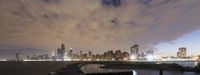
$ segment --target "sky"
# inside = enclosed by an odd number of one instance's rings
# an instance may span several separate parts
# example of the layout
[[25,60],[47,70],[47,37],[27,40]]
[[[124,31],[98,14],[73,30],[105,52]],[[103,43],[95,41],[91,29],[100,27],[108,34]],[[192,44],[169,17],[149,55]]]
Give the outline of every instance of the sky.
[[196,30],[192,32],[188,33],[177,39],[172,41],[168,42],[161,43],[155,46],[156,49],[160,49],[156,51],[157,56],[158,55],[165,56],[176,56],[176,52],[178,51],[178,48],[185,47],[187,48],[187,55],[194,55],[192,56],[196,55],[200,55],[200,48],[199,44],[200,46],[200,41],[199,36],[200,38],[199,32],[200,34],[200,29],[198,30]]
[[197,46],[200,44],[199,37],[200,27],[199,23],[200,17],[199,15],[200,11],[200,0],[0,0],[0,57],[9,57],[17,52],[19,52],[23,54],[49,52],[55,50],[59,47],[61,43],[65,43],[67,48],[72,47],[76,53],[81,50],[85,52],[90,50],[96,53],[101,53],[110,49],[114,50],[119,49],[129,51],[131,46],[136,43],[140,45],[140,51],[151,50],[155,50],[159,54],[171,55],[175,55],[178,48],[181,47],[187,47],[190,53],[198,54],[200,48]]

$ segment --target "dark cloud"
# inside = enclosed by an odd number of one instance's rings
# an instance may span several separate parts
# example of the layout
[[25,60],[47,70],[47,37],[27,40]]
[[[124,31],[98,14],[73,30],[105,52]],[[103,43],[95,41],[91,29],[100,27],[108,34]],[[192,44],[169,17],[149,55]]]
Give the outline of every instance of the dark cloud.
[[109,6],[119,7],[122,3],[122,1],[120,0],[102,0],[102,5]]
[[42,0],[42,1],[50,3],[52,2],[54,2],[52,3],[57,2],[61,0]]
[[[140,0],[0,0],[0,42],[1,40],[0,46],[2,47],[6,46],[23,48],[36,48],[49,51],[55,49],[62,43],[67,41],[67,47],[72,47],[75,49],[79,50],[83,49],[84,50],[88,49],[92,50],[96,50],[96,52],[103,52],[103,50],[111,49],[128,49],[134,43],[138,43],[141,45],[141,49],[144,50],[155,45],[159,43],[172,41],[176,39],[189,32],[199,29],[199,18],[200,9],[199,0],[147,0],[142,0],[143,2],[142,4]],[[152,7],[147,7],[143,4],[148,4]],[[107,7],[110,9],[105,9],[105,6]],[[116,7],[118,8],[111,8]]]
[[176,1],[180,1],[178,0],[140,0],[140,1],[144,6],[149,7],[157,7],[162,6],[169,3],[170,2],[174,2],[175,4]]
[[140,0],[144,5],[149,6],[151,4],[152,0]]

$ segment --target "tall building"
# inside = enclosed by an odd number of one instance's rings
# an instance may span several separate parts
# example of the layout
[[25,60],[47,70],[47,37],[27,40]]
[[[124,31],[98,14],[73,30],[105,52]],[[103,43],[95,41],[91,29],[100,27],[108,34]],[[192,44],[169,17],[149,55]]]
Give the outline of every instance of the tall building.
[[61,44],[61,50],[65,50],[65,44]]
[[90,59],[92,56],[92,52],[90,51],[88,53]]
[[115,58],[115,59],[119,60],[121,58],[121,54],[122,54],[121,50],[116,50],[114,54]]
[[133,48],[135,47],[131,46],[130,50],[130,54],[133,54]]
[[61,56],[61,49],[59,47],[57,50],[57,58],[59,59],[63,58]]
[[20,61],[21,60],[19,51],[18,53],[15,54],[15,57],[17,61]]
[[81,55],[79,56],[83,55],[81,50],[79,55]]
[[68,53],[68,57],[73,58],[73,49],[71,47]]
[[53,49],[51,56],[54,61],[56,60],[56,55],[54,50]]
[[83,54],[81,50],[79,54],[79,59],[82,60],[83,58]]
[[56,56],[54,49],[51,54],[51,56]]
[[61,44],[61,48],[58,48],[57,51],[57,55],[58,59],[64,60],[65,52],[65,44]]
[[180,58],[180,52],[178,50],[177,55],[177,57]]
[[134,55],[138,55],[139,53],[139,45],[138,44],[134,44],[131,48],[131,54]]
[[177,57],[180,58],[186,58],[186,48],[184,47],[179,48],[179,51],[177,53]]

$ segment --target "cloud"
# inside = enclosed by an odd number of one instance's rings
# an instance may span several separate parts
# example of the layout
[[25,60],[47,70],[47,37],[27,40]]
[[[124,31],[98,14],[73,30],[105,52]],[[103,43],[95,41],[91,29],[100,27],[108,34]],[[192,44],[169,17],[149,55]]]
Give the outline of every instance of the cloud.
[[159,43],[172,41],[180,37],[185,34],[194,30],[199,29],[199,23],[198,21],[200,18],[199,16],[200,10],[199,0],[135,0],[0,0],[0,42],[1,40],[0,46],[20,47],[37,48],[48,50],[56,49],[63,42],[67,42],[67,47],[71,46],[78,50],[84,50],[89,49],[96,50],[96,52],[102,52],[108,49],[124,49],[128,50],[131,45],[135,43],[139,43],[142,49],[150,48]]

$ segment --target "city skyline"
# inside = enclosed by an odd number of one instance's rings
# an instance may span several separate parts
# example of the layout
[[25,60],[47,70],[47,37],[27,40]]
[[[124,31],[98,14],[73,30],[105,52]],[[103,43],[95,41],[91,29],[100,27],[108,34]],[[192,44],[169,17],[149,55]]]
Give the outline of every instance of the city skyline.
[[108,50],[121,50],[130,51],[130,47],[136,44],[140,44],[140,50],[153,50],[159,55],[172,56],[170,55],[176,56],[176,51],[181,47],[186,47],[189,55],[200,55],[200,38],[200,34],[199,36],[200,30],[200,15],[199,17],[200,9],[199,0],[132,0],[67,0],[4,0],[0,0],[0,58],[8,58],[18,52],[23,53],[31,53],[50,52],[57,49],[61,43],[65,43],[67,48],[72,48],[78,52],[81,50],[86,51],[90,50],[96,53],[100,53],[104,52]]
[[200,55],[188,55],[187,49],[186,47],[182,47],[178,48],[177,52],[177,56],[165,56],[161,55],[161,56],[154,53],[154,50],[150,50],[144,51],[140,50],[140,46],[138,44],[134,44],[134,45],[130,47],[130,51],[124,51],[119,49],[117,50],[108,50],[102,53],[93,53],[92,51],[88,51],[86,52],[81,50],[79,53],[74,53],[74,52],[73,48],[69,48],[69,49],[65,47],[65,44],[61,44],[59,48],[56,49],[58,50],[52,50],[52,52],[50,53],[39,53],[33,54],[35,53],[28,54],[24,54],[26,55],[19,53],[19,52],[15,54],[15,58],[10,59],[10,58],[5,59],[1,59],[1,61],[137,61],[147,61],[145,62],[152,61],[194,61],[199,60]]

